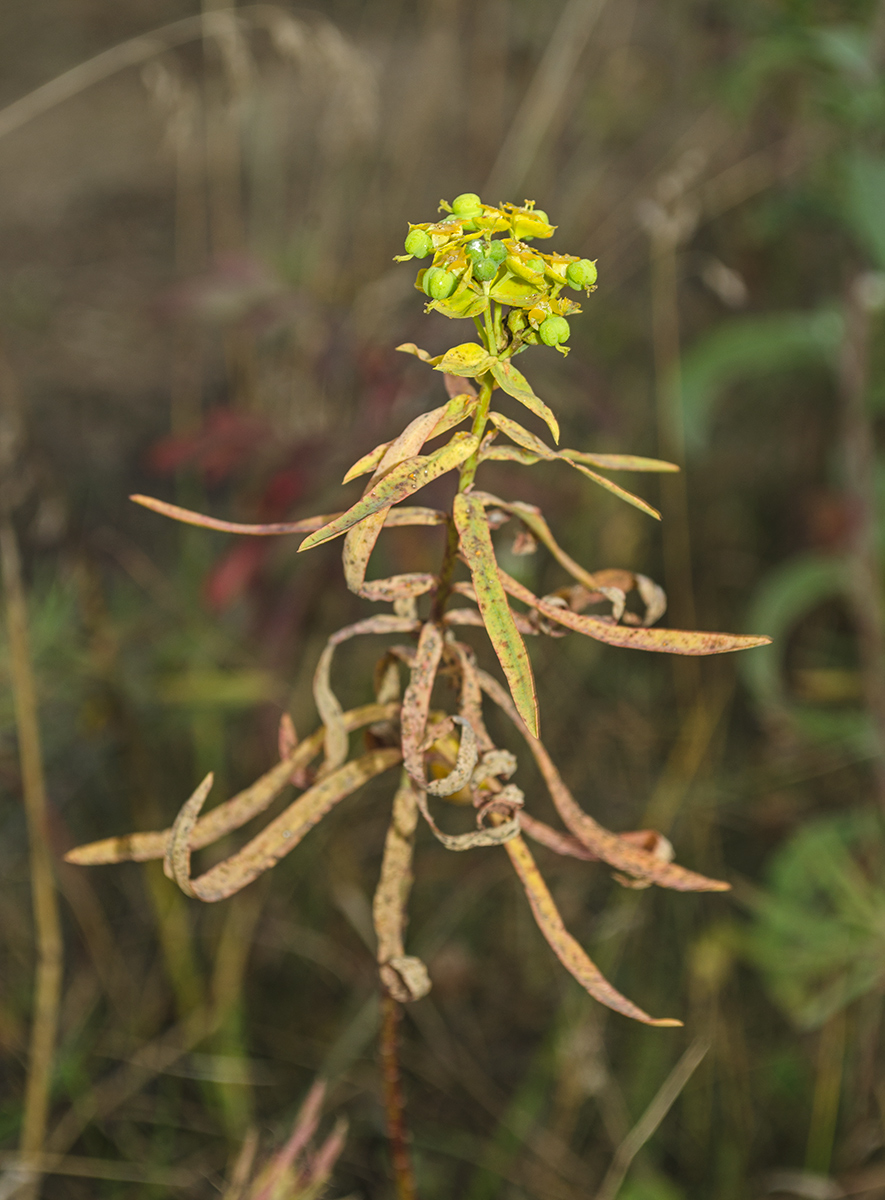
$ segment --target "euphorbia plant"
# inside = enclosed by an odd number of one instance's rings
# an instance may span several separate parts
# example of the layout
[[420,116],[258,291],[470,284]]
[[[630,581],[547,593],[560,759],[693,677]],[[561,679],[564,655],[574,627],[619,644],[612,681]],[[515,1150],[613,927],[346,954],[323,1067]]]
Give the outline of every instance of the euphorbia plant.
[[[301,551],[343,536],[344,575],[349,589],[368,601],[391,606],[332,634],[315,670],[314,695],[322,727],[300,743],[287,716],[280,726],[280,761],[248,789],[200,817],[213,777],[202,780],[169,829],[109,839],[74,850],[68,861],[86,864],[164,858],[166,871],[188,896],[211,902],[231,896],[278,862],[333,807],[378,774],[399,768],[374,910],[381,981],[392,1022],[398,1003],[418,1000],[431,986],[424,964],[405,950],[406,905],[412,880],[412,851],[419,814],[447,850],[502,847],[515,869],[540,929],[561,962],[597,1001],[644,1023],[671,1026],[679,1021],[653,1018],[614,989],[567,931],[530,852],[526,836],[561,854],[611,865],[625,886],[657,885],[678,890],[724,890],[728,885],[677,866],[667,839],[652,831],[610,833],[577,805],[540,740],[538,705],[525,637],[578,633],[621,647],[700,656],[762,645],[768,638],[652,629],[665,610],[664,594],[649,578],[623,570],[587,571],[560,548],[538,507],[480,490],[476,472],[486,461],[561,462],[655,518],[656,510],[599,471],[675,471],[673,464],[651,459],[556,448],[492,405],[496,391],[510,396],[544,423],[558,446],[559,423],[512,361],[530,346],[543,345],[567,353],[568,317],[582,311],[571,293],[594,290],[597,269],[587,258],[539,251],[532,242],[551,239],[556,229],[533,203],[488,206],[472,193],[457,197],[440,221],[411,226],[399,261],[431,259],[418,273],[416,287],[428,297],[427,309],[475,322],[478,337],[434,357],[412,344],[399,346],[442,374],[448,401],[416,418],[395,438],[362,455],[343,480],[370,476],[362,497],[342,513],[275,525],[240,525],[203,516],[139,495],[132,499],[180,521],[243,534],[270,535],[307,532]],[[439,571],[367,580],[368,563],[381,530],[402,525],[444,526],[448,535]],[[388,646],[375,669],[373,702],[344,712],[330,684],[334,650],[348,639],[364,635],[396,635],[407,640]],[[538,597],[497,565],[493,533],[510,518],[521,524],[520,550],[542,542],[574,582],[551,595]],[[538,765],[566,831],[556,830],[528,812],[523,791],[511,779],[519,766],[513,753],[495,745],[483,718],[486,699],[503,711],[522,736]],[[236,853],[197,877],[191,875],[191,853],[241,826],[258,814],[291,782],[302,794]],[[429,807],[431,797],[474,806],[477,828],[462,834],[443,833]],[[404,504],[429,482],[456,471],[459,479],[451,511]],[[484,626],[508,686],[478,665],[473,651],[456,633],[463,626]],[[626,594],[636,588],[646,608],[643,619],[626,610]],[[391,1123],[395,1125],[397,1080],[388,1072]],[[609,615],[589,615],[584,610],[601,602],[611,606]],[[350,734],[365,729],[365,745],[353,746]],[[443,445],[422,455],[424,444],[444,436]]]

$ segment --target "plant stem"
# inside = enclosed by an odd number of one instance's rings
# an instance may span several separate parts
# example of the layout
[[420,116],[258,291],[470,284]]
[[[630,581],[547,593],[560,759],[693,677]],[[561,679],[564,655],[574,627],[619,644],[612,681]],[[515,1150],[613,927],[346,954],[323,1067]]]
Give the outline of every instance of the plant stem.
[[[0,524],[0,549],[11,664],[12,684],[22,777],[23,796],[29,835],[31,884],[37,948],[33,1017],[20,1144],[23,1159],[35,1161],[43,1150],[50,1096],[61,987],[63,957],[60,919],[48,841],[46,793],[41,751],[36,690],[30,655],[26,605],[17,540],[10,520],[5,516]],[[40,1177],[36,1166],[28,1171],[29,1180],[20,1195],[37,1197]]]
[[401,1076],[399,1067],[398,1044],[399,1025],[402,1015],[400,1004],[385,992],[382,997],[382,1021],[380,1047],[384,1088],[387,1129],[397,1200],[415,1200],[417,1196],[413,1168],[408,1146],[404,1112],[405,1107]]

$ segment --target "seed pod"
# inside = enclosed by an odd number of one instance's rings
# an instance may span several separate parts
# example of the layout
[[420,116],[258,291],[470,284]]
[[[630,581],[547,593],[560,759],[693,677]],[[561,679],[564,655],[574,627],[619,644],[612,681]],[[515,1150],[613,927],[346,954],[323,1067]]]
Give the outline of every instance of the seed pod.
[[542,258],[534,257],[525,260],[525,266],[531,271],[537,274],[543,272],[545,264]]
[[423,229],[415,228],[410,231],[405,240],[404,246],[407,253],[412,255],[417,258],[422,259],[426,257],[431,253],[433,246],[431,238]]
[[538,334],[540,339],[545,345],[553,347],[567,341],[570,335],[570,328],[566,319],[558,316],[549,316],[539,325]]
[[473,276],[476,281],[484,283],[491,281],[496,276],[498,269],[498,264],[488,256],[475,261],[473,265]]
[[487,248],[485,243],[482,238],[477,238],[468,243],[465,249],[466,254],[471,260],[476,261],[484,256]]
[[577,262],[570,263],[566,272],[568,283],[575,289],[585,289],[593,286],[597,279],[597,269],[594,261],[582,259]]
[[432,267],[426,271],[423,282],[423,290],[431,299],[444,300],[451,296],[457,285],[457,278],[450,272],[438,267]]
[[471,218],[480,215],[482,211],[482,203],[480,197],[474,193],[463,193],[456,197],[452,203],[452,209],[454,214],[458,217],[464,217]]
[[486,255],[496,263],[500,264],[507,256],[507,249],[502,241],[499,240],[490,242]]

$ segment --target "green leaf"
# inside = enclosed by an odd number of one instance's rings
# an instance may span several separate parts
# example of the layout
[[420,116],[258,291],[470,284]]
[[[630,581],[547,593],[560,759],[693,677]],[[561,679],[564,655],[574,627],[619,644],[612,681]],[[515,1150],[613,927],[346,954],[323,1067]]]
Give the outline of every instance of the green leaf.
[[557,443],[560,435],[559,426],[555,416],[549,408],[533,391],[527,380],[510,362],[497,360],[491,368],[493,376],[502,390],[516,399],[546,423]]
[[446,445],[432,455],[411,457],[394,467],[371,489],[346,512],[305,539],[299,547],[299,552],[312,548],[339,536],[366,517],[409,496],[428,483],[458,466],[471,455],[480,443],[476,437],[465,432],[457,432]]
[[433,369],[452,375],[463,377],[476,377],[487,372],[496,360],[480,345],[476,343],[465,343],[448,350]]
[[885,193],[885,159],[857,153],[848,160],[846,171],[845,210],[852,231],[880,269],[885,270],[885,213],[883,209],[883,197]]
[[699,450],[708,440],[715,405],[724,389],[739,380],[755,378],[775,370],[810,364],[835,364],[842,337],[842,319],[840,313],[832,309],[822,309],[818,311],[782,314],[731,320],[700,341],[685,354],[682,363],[682,397],[686,442],[689,449]]
[[521,636],[518,631],[500,579],[489,528],[481,500],[469,494],[460,494],[455,497],[453,514],[460,541],[460,547],[472,575],[478,606],[488,633],[505,675],[518,712],[535,736],[538,732],[538,712],[535,686],[529,658]]

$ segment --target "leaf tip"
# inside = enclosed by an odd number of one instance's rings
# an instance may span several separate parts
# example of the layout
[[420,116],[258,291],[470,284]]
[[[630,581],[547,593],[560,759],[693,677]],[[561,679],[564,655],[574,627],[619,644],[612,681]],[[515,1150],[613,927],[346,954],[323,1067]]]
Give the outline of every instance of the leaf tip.
[[669,1018],[651,1019],[649,1024],[656,1027],[663,1028],[680,1028],[684,1026],[684,1022],[678,1019]]

